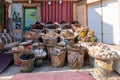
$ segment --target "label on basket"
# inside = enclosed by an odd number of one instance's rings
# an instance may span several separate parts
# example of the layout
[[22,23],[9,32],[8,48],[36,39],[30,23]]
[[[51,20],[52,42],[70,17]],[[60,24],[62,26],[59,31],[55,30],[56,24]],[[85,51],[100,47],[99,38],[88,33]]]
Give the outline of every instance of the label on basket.
[[54,49],[53,52],[54,55],[59,55],[60,49]]

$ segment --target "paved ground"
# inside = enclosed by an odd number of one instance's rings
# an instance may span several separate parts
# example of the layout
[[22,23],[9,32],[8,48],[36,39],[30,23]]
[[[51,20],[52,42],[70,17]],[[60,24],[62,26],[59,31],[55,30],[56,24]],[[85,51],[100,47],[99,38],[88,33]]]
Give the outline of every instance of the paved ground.
[[[105,79],[100,79],[95,76],[94,71],[93,73],[93,68],[91,68],[91,67],[87,65],[80,69],[71,69],[71,68],[67,66],[60,68],[55,68],[49,65],[51,64],[47,62],[47,66],[46,64],[39,68],[35,68],[33,71],[33,73],[36,72],[40,73],[47,72],[63,71],[90,71],[90,74],[91,72],[93,76],[96,77],[96,79],[99,80],[120,80],[120,75],[119,75],[115,72],[113,70],[111,77],[107,78],[109,79],[103,78]],[[20,68],[16,66],[12,65],[7,69],[7,70],[0,75],[0,80],[10,80],[12,76],[14,76],[16,74],[21,73],[20,70]]]
[[[106,78],[100,79],[95,76],[94,71],[93,73],[93,68],[92,68],[89,66],[88,65],[83,67],[83,68],[76,70],[74,70],[70,68],[67,66],[60,68],[55,68],[49,65],[51,64],[47,62],[48,63],[39,68],[35,68],[33,71],[33,72],[37,72],[41,73],[45,72],[49,72],[62,71],[67,71],[65,70],[70,71],[68,70],[73,71],[90,71],[90,74],[91,72],[93,76],[97,78],[95,79],[100,80],[120,80],[120,74],[117,74],[117,73],[113,71],[111,75],[112,76],[107,79]],[[21,73],[20,70],[20,68],[16,66],[12,65],[5,71],[5,72],[0,75],[0,80],[10,80],[10,78],[16,74]],[[113,46],[109,45],[111,48],[118,50],[120,50],[120,46],[116,46],[112,45]]]

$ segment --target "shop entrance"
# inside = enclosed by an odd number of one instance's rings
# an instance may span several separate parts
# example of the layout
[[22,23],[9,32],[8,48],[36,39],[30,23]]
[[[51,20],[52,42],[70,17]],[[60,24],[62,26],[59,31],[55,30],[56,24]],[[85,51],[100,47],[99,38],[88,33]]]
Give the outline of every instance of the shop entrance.
[[34,25],[37,21],[37,8],[35,7],[24,7],[24,18],[23,16],[24,22],[23,33],[25,33],[27,31],[31,30],[33,23]]

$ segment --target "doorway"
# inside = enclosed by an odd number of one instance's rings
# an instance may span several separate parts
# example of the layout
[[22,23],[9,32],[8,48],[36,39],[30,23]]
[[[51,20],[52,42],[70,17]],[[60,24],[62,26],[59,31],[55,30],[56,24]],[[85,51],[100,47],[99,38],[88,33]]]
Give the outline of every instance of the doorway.
[[32,25],[34,25],[37,21],[37,8],[35,7],[24,7],[24,15],[23,19],[24,21],[23,32],[24,34],[27,30],[28,31],[32,29]]

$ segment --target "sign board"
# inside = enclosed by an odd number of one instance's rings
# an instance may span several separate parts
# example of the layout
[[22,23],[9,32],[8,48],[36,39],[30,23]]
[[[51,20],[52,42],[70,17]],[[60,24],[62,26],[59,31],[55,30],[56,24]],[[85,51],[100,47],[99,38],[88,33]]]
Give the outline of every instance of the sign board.
[[87,0],[87,4],[97,2],[101,0],[99,0]]

